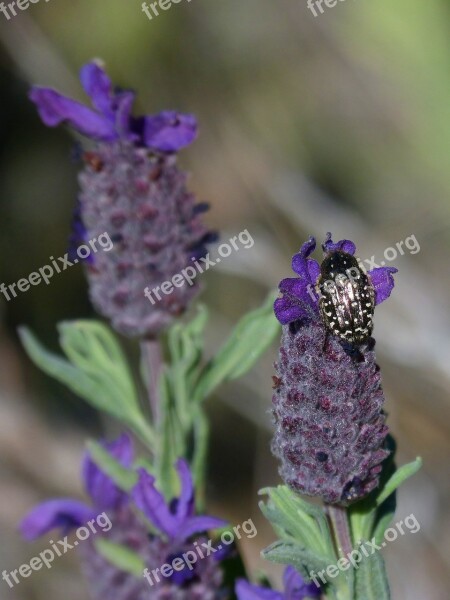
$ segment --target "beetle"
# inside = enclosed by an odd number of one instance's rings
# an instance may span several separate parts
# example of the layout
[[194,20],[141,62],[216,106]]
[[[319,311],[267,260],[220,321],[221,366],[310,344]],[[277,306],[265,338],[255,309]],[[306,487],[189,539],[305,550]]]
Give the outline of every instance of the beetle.
[[318,282],[318,287],[320,294],[320,308],[323,321],[328,331],[342,340],[354,346],[362,344],[368,341],[373,329],[373,317],[375,305],[375,291],[368,277],[361,269],[356,258],[350,254],[342,251],[333,251],[323,261],[321,265],[321,272]]

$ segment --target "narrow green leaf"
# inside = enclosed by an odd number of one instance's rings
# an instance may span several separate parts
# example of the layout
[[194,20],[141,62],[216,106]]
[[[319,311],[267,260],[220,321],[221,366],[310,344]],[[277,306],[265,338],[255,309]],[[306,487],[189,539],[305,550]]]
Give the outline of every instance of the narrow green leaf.
[[330,529],[324,513],[321,507],[313,505],[305,501],[286,486],[279,486],[275,488],[267,488],[260,491],[270,497],[267,504],[261,503],[260,506],[267,519],[275,526],[283,531],[282,538],[293,538],[296,542],[309,548],[316,552],[325,556],[332,562],[334,558],[334,549]]
[[137,554],[128,548],[119,544],[114,543],[104,538],[97,538],[95,541],[95,545],[98,552],[112,564],[119,569],[137,577],[142,577],[146,566],[144,560]]
[[198,510],[201,511],[204,509],[205,485],[206,467],[208,446],[209,434],[209,423],[207,418],[201,409],[198,410],[194,418],[194,453],[192,463],[192,471],[196,492],[196,501]]
[[422,465],[422,460],[419,456],[416,460],[399,468],[392,476],[386,484],[377,498],[376,504],[379,506],[406,480],[418,472]]
[[371,539],[374,535],[378,543],[383,540],[384,533],[394,516],[396,508],[396,490],[400,485],[420,469],[422,462],[420,458],[396,470],[392,455],[392,459],[384,467],[380,488],[376,490],[366,499],[361,502],[354,505],[349,509],[350,519],[354,543],[361,541]]
[[311,550],[298,545],[292,542],[282,541],[277,541],[262,551],[261,556],[267,560],[280,564],[294,566],[305,578],[309,579],[311,571],[317,572],[327,568],[329,562],[327,558],[316,554]]
[[158,437],[159,441],[158,445],[159,449],[156,466],[157,480],[160,487],[167,500],[176,496],[178,482],[174,466],[177,459],[186,455],[184,432],[173,404],[173,398],[171,392],[172,388],[170,378],[170,371],[166,370],[161,375],[160,395],[161,407],[161,418],[159,424]]
[[363,559],[355,573],[356,578],[355,587],[355,596],[357,600],[390,600],[390,591],[383,558],[379,551]]
[[[352,539],[354,545],[372,538],[377,515],[377,498],[383,491],[387,483],[396,471],[395,459],[396,453],[396,443],[393,437],[388,434],[386,446],[390,452],[389,456],[383,464],[379,487],[376,489],[364,499],[351,505],[348,509],[348,513],[352,535]],[[394,497],[390,503],[391,508],[395,509],[395,493]]]
[[373,528],[369,535],[368,534],[366,540],[371,537],[375,537],[376,543],[381,544],[384,539],[384,535],[386,530],[392,521],[395,514],[397,501],[395,492],[390,495],[376,511]]
[[242,318],[228,339],[216,355],[209,363],[201,375],[196,392],[196,399],[200,402],[210,394],[218,385],[227,380],[232,380],[241,376],[251,369],[258,359],[268,348],[279,332],[280,326],[273,313],[273,296],[271,293],[263,306],[253,311]]
[[198,377],[203,353],[203,333],[208,317],[206,307],[200,306],[195,317],[187,324],[178,323],[171,327],[168,337],[171,360],[170,369],[170,379],[173,390],[172,394],[178,417],[186,433],[190,431],[193,421],[192,402],[195,381]]
[[112,395],[118,397],[122,410],[126,402],[129,413],[138,409],[138,400],[133,380],[124,356],[116,339],[107,327],[102,323],[95,321],[78,320],[71,322],[63,322],[58,325],[61,346],[71,362],[93,378],[100,378],[103,385],[107,385]]
[[20,327],[18,331],[24,347],[32,361],[46,373],[62,383],[66,385],[76,393],[87,400],[97,408],[101,410],[106,410],[108,400],[98,383],[92,380],[81,371],[73,366],[66,360],[46,350],[34,336],[26,327]]
[[287,502],[280,495],[273,491],[271,495],[271,501],[267,506],[266,510],[261,507],[267,519],[276,524],[284,530],[284,534],[283,538],[290,538],[294,539],[299,543],[307,547],[316,548],[316,542],[320,540],[319,530],[315,523],[306,515],[297,509],[294,505]]
[[102,471],[109,476],[120,489],[127,492],[132,489],[137,482],[137,473],[124,467],[112,457],[110,453],[105,450],[98,442],[91,440],[87,442],[87,448],[93,460]]
[[150,425],[146,420],[139,406],[137,395],[133,380],[124,356],[117,341],[105,325],[95,321],[62,322],[59,327],[61,344],[70,361],[46,350],[27,328],[19,328],[19,334],[23,344],[33,362],[46,373],[67,386],[97,409],[106,412],[127,425],[152,449],[154,442],[154,434]]

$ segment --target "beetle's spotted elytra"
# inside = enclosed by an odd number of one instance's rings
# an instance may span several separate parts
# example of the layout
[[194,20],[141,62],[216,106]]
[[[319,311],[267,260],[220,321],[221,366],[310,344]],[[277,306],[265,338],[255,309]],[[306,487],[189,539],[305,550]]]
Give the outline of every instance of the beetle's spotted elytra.
[[320,300],[320,307],[323,320],[329,332],[347,342],[356,345],[364,343],[370,338],[373,327],[373,318],[375,303],[375,292],[366,274],[361,270],[355,257],[343,251],[334,251],[325,258],[321,265],[321,273],[318,283],[318,287],[321,295]]

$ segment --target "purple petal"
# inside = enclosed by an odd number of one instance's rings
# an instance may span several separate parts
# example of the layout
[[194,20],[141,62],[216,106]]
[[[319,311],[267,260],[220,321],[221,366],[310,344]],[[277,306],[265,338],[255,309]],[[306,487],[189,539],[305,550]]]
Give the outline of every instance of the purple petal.
[[163,111],[157,115],[144,117],[143,141],[147,147],[161,152],[176,152],[194,141],[197,135],[197,123],[196,119],[193,115],[185,114],[181,114],[174,111]]
[[355,254],[356,248],[355,244],[349,240],[341,240],[336,243],[333,243],[332,238],[332,234],[328,231],[327,236],[325,241],[322,246],[324,252],[329,253],[337,251],[341,251],[353,255]]
[[179,520],[183,520],[193,515],[194,509],[194,490],[192,478],[188,463],[184,459],[180,459],[177,461],[176,468],[180,479],[181,489],[180,496],[176,508],[176,515]]
[[280,323],[284,325],[300,319],[308,319],[318,312],[318,301],[314,286],[302,278],[286,278],[280,282],[279,288],[283,296],[275,300],[274,307],[275,314]]
[[308,270],[309,278],[312,284],[316,284],[321,272],[320,266],[318,262],[310,258],[307,262],[307,266]]
[[[293,256],[292,261],[292,267],[293,271],[299,275],[299,276],[309,280],[310,276],[310,269],[317,270],[317,267],[310,266],[308,263],[311,261],[317,264],[313,259],[307,259],[314,251],[316,246],[316,241],[314,237],[310,237],[308,241],[303,244],[299,252]],[[320,273],[320,266],[319,271]]]
[[279,285],[280,292],[297,300],[304,304],[315,308],[318,300],[314,285],[304,280],[304,279],[300,277],[298,278],[287,278],[281,281]]
[[290,600],[302,600],[305,598],[319,598],[321,595],[321,589],[316,586],[314,582],[307,583],[293,566],[288,566],[285,570],[283,577],[283,581],[285,590],[285,597]]
[[113,113],[112,108],[112,84],[110,79],[104,70],[96,62],[92,62],[85,65],[80,72],[80,79],[84,89],[91,100],[94,107],[106,116],[111,117]]
[[235,587],[235,590],[238,600],[283,600],[284,596],[283,594],[277,591],[271,590],[271,589],[253,585],[248,582],[244,580],[238,580],[238,581]]
[[378,305],[389,297],[395,284],[393,274],[399,271],[394,267],[379,267],[381,268],[376,268],[368,272],[369,277],[375,290],[376,296],[376,305]]
[[221,528],[225,527],[228,523],[224,520],[208,516],[195,516],[197,517],[192,517],[180,524],[177,529],[176,538],[180,540],[187,540],[191,535],[205,532],[209,530]]
[[112,141],[118,138],[114,127],[114,123],[78,102],[66,97],[51,89],[40,87],[33,87],[30,92],[29,97],[36,104],[40,116],[42,120],[47,126],[54,127],[62,123],[67,123],[77,131],[91,138],[104,141]]
[[[97,508],[106,509],[116,507],[125,499],[125,495],[123,491],[119,489],[109,476],[104,473],[91,458],[88,453],[84,459],[82,471],[86,489]],[[116,459],[123,467],[130,468],[132,465],[134,453],[131,438],[126,434],[124,434],[113,442],[102,444],[112,457]]]
[[274,308],[275,316],[282,325],[285,325],[298,320],[304,319],[307,317],[307,313],[302,305],[299,302],[298,304],[289,297],[283,297],[275,299]]
[[21,522],[19,526],[20,531],[23,537],[28,540],[33,540],[55,528],[62,528],[65,533],[86,523],[92,518],[96,516],[95,511],[84,503],[71,499],[64,499],[55,499],[44,502],[38,505],[29,512]]
[[116,93],[114,101],[115,123],[116,130],[120,136],[122,136],[132,141],[138,140],[138,136],[130,131],[132,120],[131,114],[135,97],[135,93],[131,91],[125,91],[118,93]]
[[171,539],[177,537],[177,533],[179,528],[179,524],[176,518],[170,511],[162,494],[155,488],[155,478],[144,469],[138,469],[139,477],[139,481],[133,489],[131,493],[135,503],[138,507],[154,525],[158,529],[162,532],[167,534]]

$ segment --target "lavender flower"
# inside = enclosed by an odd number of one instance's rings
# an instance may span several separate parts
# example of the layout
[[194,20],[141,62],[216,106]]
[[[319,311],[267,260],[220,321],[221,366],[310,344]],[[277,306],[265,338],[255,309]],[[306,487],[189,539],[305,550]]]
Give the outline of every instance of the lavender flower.
[[[311,238],[293,258],[292,267],[299,277],[282,280],[279,288],[283,295],[275,301],[275,314],[283,326],[281,345],[274,381],[273,410],[276,426],[272,450],[281,463],[280,473],[286,484],[299,493],[321,497],[325,502],[345,505],[364,497],[378,485],[382,462],[388,455],[384,442],[388,431],[383,410],[384,398],[379,370],[375,362],[374,343],[372,338],[349,351],[344,342],[326,328],[322,319],[315,287],[320,274],[320,265],[310,257],[315,248],[315,238]],[[375,269],[367,274],[374,289],[376,305],[390,296],[394,284],[392,275],[397,269],[385,267]],[[330,233],[323,246],[325,257],[338,250],[354,256],[355,248],[354,243],[346,239],[333,244]]]
[[285,570],[283,579],[284,587],[284,591],[280,592],[251,584],[244,580],[239,580],[236,586],[236,594],[239,600],[302,600],[310,598],[319,598],[321,594],[320,589],[313,583],[306,583],[298,572],[292,566],[288,566]]
[[37,106],[41,119],[47,126],[54,127],[65,122],[80,133],[94,140],[105,142],[128,141],[140,146],[146,147],[157,152],[175,152],[194,141],[197,134],[197,124],[194,116],[181,114],[174,111],[164,111],[156,115],[133,117],[131,113],[135,97],[134,91],[114,90],[111,82],[99,62],[94,61],[84,66],[80,73],[81,82],[86,93],[90,98],[95,110],[89,108],[78,102],[67,97],[52,89],[34,85],[30,93],[30,98]]
[[[20,527],[23,536],[28,539],[34,539],[55,528],[62,528],[64,534],[86,523],[103,511],[107,511],[112,524],[112,528],[96,533],[109,541],[126,547],[139,555],[150,572],[193,548],[194,541],[201,547],[201,543],[206,542],[205,531],[225,526],[225,521],[209,516],[196,516],[192,478],[188,466],[184,460],[179,460],[176,465],[181,485],[180,495],[168,504],[155,486],[155,479],[143,469],[139,470],[138,482],[129,494],[119,490],[109,477],[100,470],[88,455],[83,463],[83,476],[86,489],[92,501],[92,506],[70,499],[58,499],[45,502],[34,508],[23,520]],[[79,544],[83,569],[93,600],[146,600],[150,597],[156,600],[186,600],[197,599],[213,600],[217,598],[222,584],[221,557],[209,556],[197,562],[192,570],[186,567],[151,587],[144,577],[138,577],[120,570],[99,553],[92,537]],[[134,457],[129,436],[123,436],[113,443],[104,445],[111,455],[125,467],[130,468]],[[152,533],[139,516],[136,508],[140,509],[153,527]]]
[[90,297],[98,312],[110,319],[115,329],[128,336],[150,337],[158,334],[186,309],[200,289],[196,280],[190,286],[182,276],[169,292],[160,288],[188,267],[194,270],[193,263],[206,255],[206,245],[216,238],[203,224],[202,215],[209,207],[204,203],[198,203],[186,186],[187,175],[177,168],[176,152],[191,143],[197,135],[197,125],[194,116],[167,111],[152,116],[132,117],[131,110],[135,94],[130,91],[114,91],[110,80],[99,64],[92,62],[81,69],[81,81],[95,108],[89,108],[48,88],[34,87],[30,94],[44,123],[50,127],[65,123],[95,141],[94,148],[83,154],[85,166],[79,177],[80,191],[74,221],[74,229],[71,239],[71,257],[78,244],[96,240],[105,240],[105,233],[114,245],[90,256],[85,265],[90,288]]

